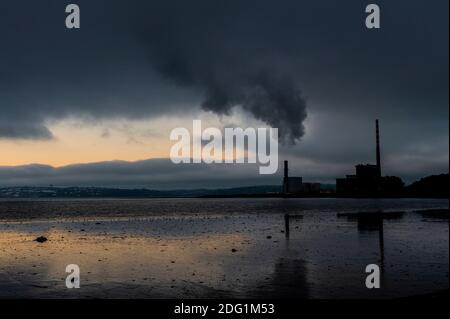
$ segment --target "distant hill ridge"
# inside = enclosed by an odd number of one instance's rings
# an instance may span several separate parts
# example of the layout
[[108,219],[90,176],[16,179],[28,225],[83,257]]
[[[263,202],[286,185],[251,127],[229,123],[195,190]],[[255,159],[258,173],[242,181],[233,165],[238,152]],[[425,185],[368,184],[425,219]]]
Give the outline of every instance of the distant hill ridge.
[[439,175],[434,175],[423,178],[413,183],[405,188],[405,195],[412,197],[430,197],[449,198],[449,174],[441,174]]
[[[185,198],[208,197],[264,197],[277,196],[282,190],[280,185],[265,185],[261,186],[255,186],[215,189],[200,189],[160,190],[154,190],[142,188],[130,189],[98,187],[57,187],[53,186],[45,187],[0,187],[0,198]],[[399,197],[445,198],[449,198],[449,173],[446,174],[434,175],[423,178],[405,187]],[[330,197],[334,196],[335,185],[327,184],[322,184],[321,187],[326,192],[325,196]]]
[[277,193],[281,191],[281,186],[267,185],[265,186],[255,186],[234,188],[214,189],[173,190],[164,190],[136,189],[107,188],[97,187],[56,187],[52,186],[46,187],[8,187],[0,188],[0,198],[162,198],[185,197],[202,197],[207,196],[264,194]]

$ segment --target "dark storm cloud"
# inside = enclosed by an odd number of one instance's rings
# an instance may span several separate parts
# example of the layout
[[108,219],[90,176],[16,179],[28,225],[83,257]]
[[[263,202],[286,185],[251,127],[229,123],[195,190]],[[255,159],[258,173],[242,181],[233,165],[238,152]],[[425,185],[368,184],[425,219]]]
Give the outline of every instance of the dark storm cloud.
[[[448,165],[448,134],[448,0],[403,0],[395,1],[379,0],[375,1],[381,8],[381,30],[368,30],[364,26],[366,2],[355,0],[341,1],[257,0],[153,0],[149,1],[81,0],[73,1],[81,6],[81,30],[65,30],[65,1],[55,0],[27,1],[17,0],[0,2],[0,138],[48,139],[53,136],[47,127],[50,121],[72,116],[94,121],[103,118],[134,119],[169,114],[192,116],[201,109],[219,114],[229,114],[237,104],[258,119],[279,128],[284,140],[290,142],[302,138],[305,133],[304,142],[282,149],[282,156],[315,163],[298,174],[318,178],[332,178],[352,170],[352,165],[361,161],[373,161],[372,120],[380,117],[383,127],[383,155],[386,159],[387,170],[395,173],[397,169],[407,176],[420,177]],[[308,133],[303,124],[314,114],[316,128]],[[401,164],[414,157],[414,169]]]
[[[203,108],[226,114],[233,104],[242,104],[257,117],[279,127],[283,135],[297,139],[303,135],[302,123],[305,116],[305,96],[311,107],[322,108],[345,114],[350,118],[364,114],[368,117],[384,116],[405,121],[438,118],[437,114],[448,115],[448,2],[440,0],[431,5],[426,1],[376,1],[382,9],[382,29],[371,32],[364,27],[365,3],[361,1],[288,1],[277,2],[269,0],[253,1],[168,1],[154,6],[145,15],[151,23],[143,25],[145,42],[157,69],[168,78],[188,87],[200,88],[204,93]],[[261,109],[253,107],[256,103],[269,106]],[[249,93],[254,91],[260,92],[256,97]]]
[[15,138],[43,140],[47,140],[53,138],[53,135],[48,128],[43,125],[39,122],[37,124],[35,118],[25,121],[25,119],[18,119],[14,122],[11,122],[11,118],[3,117],[0,120],[0,137],[7,138]]
[[382,8],[382,29],[370,32],[364,28],[365,4],[360,1],[285,1],[259,0],[127,1],[75,1],[81,6],[82,30],[65,30],[65,1],[48,0],[38,1],[3,1],[0,7],[0,71],[0,137],[49,138],[51,134],[46,127],[46,121],[70,116],[140,118],[173,112],[184,114],[197,106],[219,114],[229,114],[234,105],[240,105],[256,118],[280,129],[280,133],[288,142],[301,138],[304,133],[303,122],[306,116],[306,101],[339,112],[381,112],[389,110],[394,116],[411,118],[411,110],[431,118],[436,111],[446,112],[448,76],[448,1],[440,0],[430,4],[426,1],[376,1]]
[[65,30],[65,1],[39,1],[20,1],[0,4],[0,138],[48,138],[52,136],[47,127],[49,121],[70,116],[82,117],[86,120],[95,120],[101,118],[123,118],[134,119],[178,112],[186,105],[198,103],[197,93],[191,89],[187,90],[163,80],[153,70],[141,41],[121,17],[121,11],[116,8],[105,15],[104,10],[109,2],[78,2],[82,10],[83,26],[81,30]]

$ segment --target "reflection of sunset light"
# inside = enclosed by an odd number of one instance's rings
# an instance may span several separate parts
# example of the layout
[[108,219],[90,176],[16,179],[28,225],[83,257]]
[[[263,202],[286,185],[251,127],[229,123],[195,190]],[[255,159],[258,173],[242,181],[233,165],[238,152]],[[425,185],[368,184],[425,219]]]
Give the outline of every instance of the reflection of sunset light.
[[[221,258],[225,255],[231,255],[230,245],[244,241],[243,235],[227,234],[198,234],[194,237],[189,237],[161,240],[157,238],[134,235],[112,235],[92,234],[75,231],[70,233],[62,230],[52,230],[44,234],[50,240],[43,244],[32,241],[37,237],[26,232],[4,231],[0,232],[0,264],[9,268],[12,272],[18,269],[22,269],[26,272],[32,272],[45,273],[49,280],[59,280],[64,274],[64,270],[67,264],[76,264],[80,266],[84,282],[90,282],[118,280],[128,282],[154,276],[169,280],[184,278],[191,279],[193,272],[196,276],[196,280],[208,280],[212,273],[216,278],[221,276],[225,273],[220,264],[212,262],[217,258]],[[18,275],[11,272],[12,277]]]

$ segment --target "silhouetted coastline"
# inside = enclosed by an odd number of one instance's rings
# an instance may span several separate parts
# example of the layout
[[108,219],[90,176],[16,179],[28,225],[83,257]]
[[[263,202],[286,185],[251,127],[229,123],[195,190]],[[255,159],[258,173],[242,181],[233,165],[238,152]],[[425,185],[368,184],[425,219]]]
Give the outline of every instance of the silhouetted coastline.
[[320,193],[296,194],[297,193],[288,194],[282,193],[282,186],[275,185],[255,186],[218,189],[165,190],[137,189],[107,188],[97,187],[57,187],[53,186],[45,187],[0,187],[0,198],[10,199],[57,198],[132,198],[140,199],[151,198],[448,198],[449,190],[449,174],[441,174],[426,177],[419,180],[394,192],[385,192],[374,194],[337,194],[334,185],[330,184],[322,184]]

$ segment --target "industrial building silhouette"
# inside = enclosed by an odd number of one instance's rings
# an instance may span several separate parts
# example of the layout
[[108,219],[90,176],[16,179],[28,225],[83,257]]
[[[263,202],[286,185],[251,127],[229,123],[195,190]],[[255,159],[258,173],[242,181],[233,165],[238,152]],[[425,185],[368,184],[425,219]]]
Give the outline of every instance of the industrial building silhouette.
[[359,164],[355,166],[356,175],[348,175],[344,178],[340,178],[336,179],[336,190],[337,194],[342,195],[367,194],[374,194],[380,191],[381,173],[381,153],[380,148],[379,125],[379,121],[376,119],[376,164]]
[[[403,195],[404,185],[403,181],[399,177],[393,176],[382,176],[381,161],[380,134],[379,120],[375,121],[376,134],[376,164],[359,164],[355,166],[355,174],[348,175],[344,178],[336,178],[336,196],[343,197],[369,197],[392,196],[399,196]],[[288,161],[284,161],[284,175],[282,189],[282,195],[291,197],[304,196],[329,195],[329,193],[321,193],[321,183],[304,183],[302,177],[289,177]]]
[[284,160],[284,174],[282,191],[284,195],[309,195],[320,194],[321,187],[321,183],[307,183],[309,182],[304,183],[302,177],[289,177],[288,166],[288,161]]
[[399,177],[391,176],[383,177],[381,167],[380,135],[379,124],[379,120],[377,119],[375,124],[376,128],[376,164],[359,164],[355,166],[355,175],[348,175],[344,178],[336,178],[336,194],[340,196],[370,196],[393,195],[399,194],[402,190],[404,185]]

